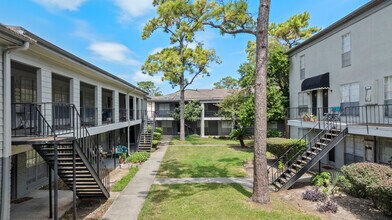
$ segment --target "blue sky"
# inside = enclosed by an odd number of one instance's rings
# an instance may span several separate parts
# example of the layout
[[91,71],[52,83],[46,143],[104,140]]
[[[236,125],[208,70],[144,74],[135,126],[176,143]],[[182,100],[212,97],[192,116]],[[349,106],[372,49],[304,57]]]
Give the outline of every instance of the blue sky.
[[[179,90],[177,88],[173,89],[167,82],[162,82],[159,76],[154,77],[143,75],[139,69],[149,54],[170,45],[168,35],[158,32],[144,42],[141,38],[141,32],[145,23],[155,15],[155,11],[151,4],[152,0],[1,0],[0,5],[2,12],[0,16],[0,23],[21,26],[37,35],[86,60],[134,84],[139,81],[148,80],[154,81],[165,94]],[[244,51],[247,41],[253,39],[251,36],[241,35],[234,37],[227,35],[221,36],[217,30],[209,29],[197,34],[197,40],[204,42],[206,47],[215,49],[223,64],[210,66],[211,77],[198,78],[190,88],[212,88],[213,83],[226,76],[238,77],[237,70],[240,64],[244,62],[246,58]],[[270,21],[279,23],[284,21],[293,14],[308,11],[311,15],[311,25],[318,26],[324,28],[336,21],[367,2],[368,0],[272,0],[271,14]],[[248,0],[251,10],[257,12],[258,0]]]

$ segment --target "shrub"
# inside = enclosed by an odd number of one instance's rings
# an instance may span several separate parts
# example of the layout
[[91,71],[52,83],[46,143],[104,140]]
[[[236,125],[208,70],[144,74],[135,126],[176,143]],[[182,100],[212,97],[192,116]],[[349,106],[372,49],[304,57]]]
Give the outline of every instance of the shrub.
[[162,134],[157,132],[154,132],[153,136],[153,140],[161,140],[162,136]]
[[127,158],[127,162],[137,163],[141,163],[147,161],[148,157],[149,159],[150,154],[147,152],[136,152],[132,154],[130,154],[132,155]]
[[324,186],[325,187],[329,186],[331,183],[331,174],[328,172],[321,172],[321,173],[317,175],[312,178],[312,184],[318,187]]
[[295,147],[296,149],[292,151],[288,156],[287,154],[287,159],[289,159],[294,156],[294,152],[295,153],[306,148],[306,146],[305,142],[297,140],[298,139],[275,138],[268,138],[267,141],[267,151],[273,154],[277,157],[281,157],[284,153],[292,147]]
[[320,191],[319,188],[315,187],[315,188],[307,190],[302,194],[304,200],[307,200],[315,202],[320,201],[325,201],[325,200],[327,197],[325,193]]
[[343,184],[344,189],[350,194],[357,197],[364,198],[369,198],[373,201],[375,206],[386,214],[388,215],[392,215],[392,168],[388,166],[379,164],[365,162],[363,163],[357,163],[342,167],[341,170],[344,175],[346,180]]
[[152,142],[152,146],[153,148],[157,148],[157,147],[160,142],[159,140],[153,140]]
[[323,212],[331,212],[336,213],[338,208],[337,205],[337,203],[331,200],[327,200],[327,201],[323,203],[318,206],[318,211]]
[[159,127],[156,127],[155,130],[155,132],[162,134],[163,133],[163,129]]
[[267,137],[270,138],[277,138],[282,137],[283,133],[277,129],[268,129],[267,132]]

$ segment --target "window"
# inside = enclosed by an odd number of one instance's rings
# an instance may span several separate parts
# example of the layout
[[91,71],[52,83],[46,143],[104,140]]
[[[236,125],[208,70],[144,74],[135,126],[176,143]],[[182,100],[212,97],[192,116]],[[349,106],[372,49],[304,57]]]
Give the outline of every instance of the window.
[[162,121],[162,127],[167,128],[171,128],[172,126],[172,122],[170,121]]
[[351,37],[350,33],[348,33],[342,36],[342,67],[346,67],[351,65]]
[[392,117],[392,76],[388,76],[386,77],[385,78],[384,91],[385,101],[384,101],[386,106],[385,111],[385,116],[388,117]]
[[300,56],[300,78],[301,80],[305,79],[305,55],[301,55],[303,56]]
[[309,109],[308,110],[309,96],[307,92],[301,92],[299,93],[298,94],[298,115],[301,116],[305,113],[307,113]]
[[380,139],[379,143],[380,147],[379,160],[379,162],[383,163],[392,164],[392,140],[390,139]]
[[347,136],[345,140],[345,163],[346,165],[357,162],[363,162],[364,160],[364,138],[360,136]]
[[222,129],[231,129],[232,127],[232,122],[230,121],[222,121]]
[[26,155],[26,173],[27,175],[26,184],[31,184],[47,176],[47,167],[44,160],[40,156],[35,150],[30,150],[25,153]]
[[170,105],[168,104],[159,104],[159,110],[162,111],[169,111],[170,109]]
[[345,113],[347,115],[352,115],[359,116],[359,83],[351,83],[349,84],[341,85],[341,108]]

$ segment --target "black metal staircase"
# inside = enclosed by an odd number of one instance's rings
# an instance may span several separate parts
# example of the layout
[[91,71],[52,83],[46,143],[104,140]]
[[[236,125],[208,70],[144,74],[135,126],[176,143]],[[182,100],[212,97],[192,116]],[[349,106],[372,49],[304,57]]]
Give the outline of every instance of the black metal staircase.
[[148,119],[143,121],[141,129],[139,134],[138,141],[138,151],[143,151],[150,152],[152,148],[152,144],[155,128],[155,120],[154,118],[152,119]]
[[288,189],[304,174],[308,171],[315,165],[347,135],[348,131],[347,127],[341,123],[340,117],[342,113],[332,115],[326,114],[320,123],[319,122],[292,147],[268,168],[268,177],[270,182],[277,191],[281,189]]

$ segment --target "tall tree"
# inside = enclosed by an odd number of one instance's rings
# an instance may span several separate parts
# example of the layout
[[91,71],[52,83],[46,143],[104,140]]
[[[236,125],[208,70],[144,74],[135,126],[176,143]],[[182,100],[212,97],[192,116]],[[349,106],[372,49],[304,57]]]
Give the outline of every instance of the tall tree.
[[137,84],[139,88],[147,92],[148,92],[149,96],[162,96],[162,91],[161,93],[160,88],[155,86],[154,82],[150,81],[140,81],[142,82],[138,82]]
[[238,80],[232,77],[228,76],[223,78],[218,82],[214,83],[214,88],[217,89],[234,89],[238,88]]
[[310,13],[305,11],[304,13],[300,14],[296,14],[292,16],[284,22],[279,24],[273,23],[270,24],[269,29],[270,36],[272,36],[278,40],[282,42],[290,48],[297,46],[301,41],[310,37],[322,29],[318,27],[309,27]]
[[254,94],[255,94],[255,121],[254,125],[255,129],[254,134],[255,139],[254,154],[254,174],[253,193],[251,199],[255,202],[264,204],[270,201],[269,195],[266,153],[267,123],[267,102],[266,98],[267,76],[268,39],[268,32],[270,5],[270,0],[260,0],[257,22],[248,10],[248,6],[245,0],[235,0],[225,3],[222,1],[211,11],[209,19],[202,23],[208,25],[214,28],[218,28],[222,33],[235,34],[245,33],[254,35],[256,38],[256,66]]
[[214,50],[205,49],[201,43],[197,43],[196,47],[192,47],[195,42],[195,33],[204,30],[200,22],[204,19],[203,11],[205,4],[201,1],[191,2],[187,0],[154,0],[153,4],[157,9],[157,16],[147,22],[143,30],[142,36],[143,40],[149,38],[156,30],[161,29],[165,33],[170,34],[170,41],[171,47],[166,48],[161,51],[149,56],[142,68],[143,73],[153,75],[159,73],[163,73],[163,79],[169,81],[173,87],[180,86],[180,140],[185,140],[185,126],[184,109],[185,103],[184,99],[185,89],[199,76],[209,76],[208,68],[211,62],[221,63],[219,59],[216,55]]

